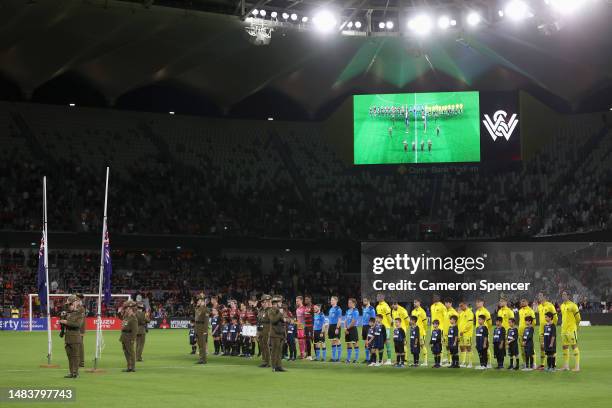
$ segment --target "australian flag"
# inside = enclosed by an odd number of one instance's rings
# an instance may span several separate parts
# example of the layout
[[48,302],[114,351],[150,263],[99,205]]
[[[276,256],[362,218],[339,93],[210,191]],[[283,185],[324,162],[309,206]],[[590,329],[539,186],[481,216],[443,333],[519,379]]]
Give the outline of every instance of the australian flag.
[[46,311],[47,295],[46,265],[45,264],[45,236],[43,231],[43,233],[40,244],[39,253],[39,259],[37,279],[38,293],[39,298],[40,302],[41,312],[43,313]]
[[111,286],[112,266],[110,250],[110,243],[108,231],[105,228],[105,232],[103,246],[104,247],[103,254],[103,283],[104,303],[108,308],[111,298]]

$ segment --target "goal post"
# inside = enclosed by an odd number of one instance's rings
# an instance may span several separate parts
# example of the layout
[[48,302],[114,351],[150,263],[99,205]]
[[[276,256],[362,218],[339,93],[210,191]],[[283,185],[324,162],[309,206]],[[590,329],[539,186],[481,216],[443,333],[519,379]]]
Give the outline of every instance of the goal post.
[[[40,296],[36,293],[31,293],[28,295],[29,299],[28,301],[29,305],[28,313],[29,323],[29,331],[32,331],[33,323],[33,304],[34,298]],[[111,294],[111,299],[120,299],[131,300],[132,296],[129,294]],[[48,294],[50,300],[54,298],[65,298],[71,295],[67,294]],[[97,294],[84,294],[83,296],[86,298],[98,299],[99,295]]]

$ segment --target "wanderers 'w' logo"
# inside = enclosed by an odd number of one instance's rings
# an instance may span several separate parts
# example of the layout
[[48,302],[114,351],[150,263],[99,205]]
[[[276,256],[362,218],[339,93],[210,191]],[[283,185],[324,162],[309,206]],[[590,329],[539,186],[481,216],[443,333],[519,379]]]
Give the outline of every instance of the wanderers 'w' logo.
[[508,122],[506,122],[507,113],[502,110],[497,110],[493,116],[493,120],[486,114],[484,115],[485,119],[484,118],[483,122],[494,142],[498,137],[504,137],[507,141],[510,138],[515,128],[518,123],[517,115],[513,113]]

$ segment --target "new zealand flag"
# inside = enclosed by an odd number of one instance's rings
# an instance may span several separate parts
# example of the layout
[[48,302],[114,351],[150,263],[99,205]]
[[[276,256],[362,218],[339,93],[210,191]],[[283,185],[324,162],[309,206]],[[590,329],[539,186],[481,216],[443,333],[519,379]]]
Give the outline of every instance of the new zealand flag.
[[103,267],[103,283],[104,303],[108,308],[111,298],[111,286],[112,266],[110,250],[110,244],[109,235],[107,230],[105,230],[104,240]]

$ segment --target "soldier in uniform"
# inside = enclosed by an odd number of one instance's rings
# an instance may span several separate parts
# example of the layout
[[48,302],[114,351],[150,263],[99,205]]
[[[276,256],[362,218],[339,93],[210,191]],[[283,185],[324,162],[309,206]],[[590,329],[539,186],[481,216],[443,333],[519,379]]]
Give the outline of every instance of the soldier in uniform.
[[285,319],[284,312],[282,308],[282,298],[279,296],[275,296],[272,300],[272,306],[269,310],[268,314],[270,323],[269,338],[271,346],[271,364],[273,372],[283,372],[287,370],[282,368],[281,362],[282,350],[285,339]]
[[64,338],[65,342],[65,347],[68,359],[70,373],[64,377],[67,378],[74,378],[78,377],[80,353],[82,338],[80,331],[83,319],[83,315],[78,309],[78,298],[74,295],[70,295],[67,300],[68,310],[66,317],[58,322],[64,326],[65,330]]
[[270,366],[270,355],[269,338],[270,322],[268,314],[271,297],[270,295],[264,294],[261,298],[261,307],[258,312],[257,319],[257,340],[259,345],[259,349],[262,357],[262,363],[258,366],[264,368]]
[[195,328],[199,352],[199,359],[197,364],[207,364],[207,336],[209,320],[207,305],[207,300],[203,294],[200,294],[197,299],[195,310]]
[[86,318],[87,312],[83,304],[84,300],[84,295],[80,293],[76,294],[76,295],[79,300],[79,304],[78,309],[81,313],[83,317],[82,323],[80,328],[81,342],[79,361],[79,367],[84,367],[84,337],[86,330]]
[[136,315],[138,322],[138,332],[136,340],[136,361],[142,362],[142,355],[145,343],[147,330],[147,324],[150,320],[149,313],[144,310],[144,302],[137,302],[137,310]]
[[136,303],[131,300],[127,300],[124,304],[120,315],[122,319],[122,327],[120,339],[126,360],[127,368],[122,371],[127,372],[135,372],[135,356],[134,343],[137,337],[138,329],[138,320],[136,316],[135,309]]

